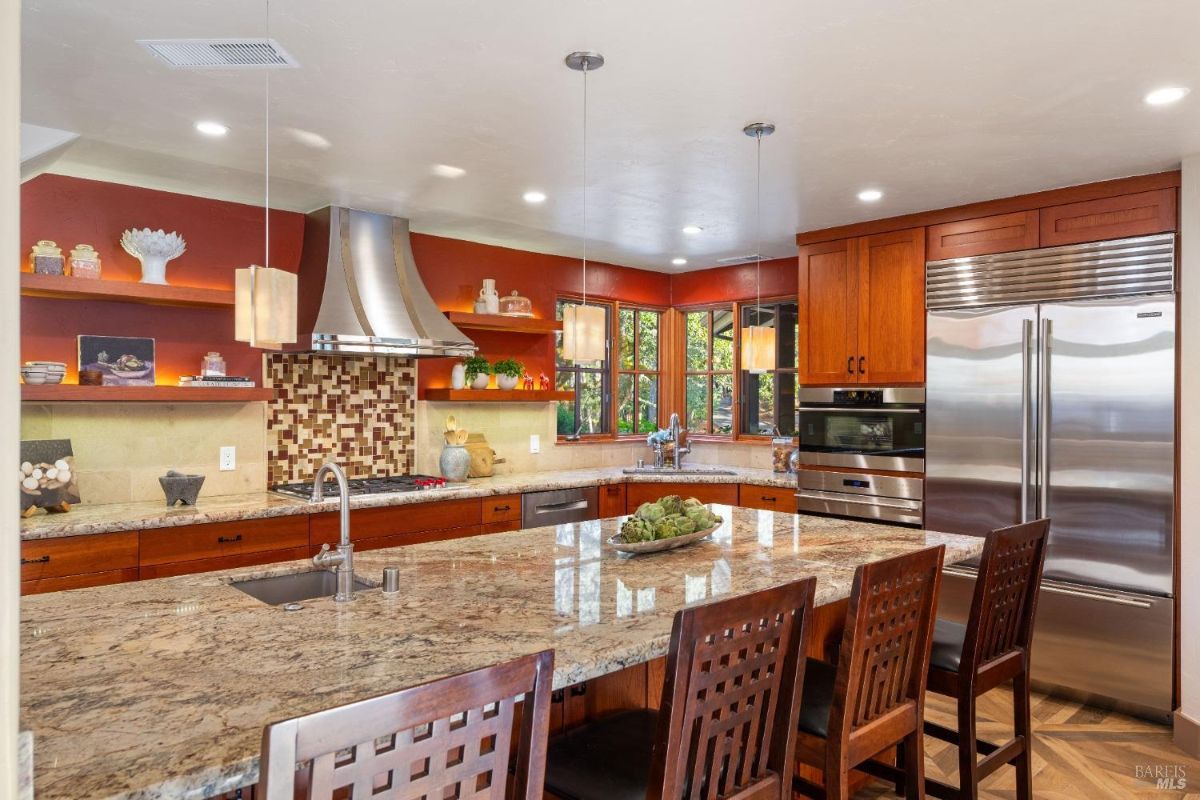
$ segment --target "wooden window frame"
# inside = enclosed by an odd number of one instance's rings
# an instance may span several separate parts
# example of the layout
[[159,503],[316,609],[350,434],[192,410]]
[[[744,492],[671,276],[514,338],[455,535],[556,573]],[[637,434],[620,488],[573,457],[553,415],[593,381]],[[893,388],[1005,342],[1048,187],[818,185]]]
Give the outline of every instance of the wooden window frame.
[[[612,359],[612,372],[613,400],[611,406],[613,439],[642,439],[647,433],[636,430],[640,397],[639,376],[649,376],[655,378],[658,386],[655,425],[661,428],[663,423],[664,387],[663,378],[665,353],[663,345],[666,314],[661,308],[639,304],[615,302],[614,307],[614,318],[610,349],[616,356]],[[640,355],[639,344],[642,312],[649,312],[658,315],[655,369],[643,369],[640,365]],[[619,429],[619,404],[620,378],[625,375],[632,376],[633,388],[633,418],[636,429],[629,433],[621,433]],[[622,368],[620,347],[621,329],[620,314],[624,311],[631,311],[634,316],[633,341],[633,368]]]

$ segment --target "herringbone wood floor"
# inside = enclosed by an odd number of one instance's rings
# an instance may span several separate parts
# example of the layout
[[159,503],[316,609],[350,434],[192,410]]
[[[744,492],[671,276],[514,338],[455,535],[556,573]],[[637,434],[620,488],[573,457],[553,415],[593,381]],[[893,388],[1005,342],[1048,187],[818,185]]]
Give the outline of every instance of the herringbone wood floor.
[[[1200,762],[1190,758],[1172,744],[1170,728],[1089,706],[1035,694],[1032,709],[1034,731],[1034,793],[1036,800],[1103,800],[1200,798]],[[998,742],[1011,737],[1011,692],[999,688],[979,699],[979,731],[981,738]],[[927,736],[927,775],[957,785],[956,751],[949,745]],[[1137,766],[1180,766],[1186,774],[1188,790],[1157,789],[1153,780],[1138,779]],[[982,800],[1012,800],[1015,796],[1012,767],[1003,767],[982,783]],[[953,728],[955,724],[954,706],[950,700],[930,693],[927,703],[927,718]],[[879,783],[856,794],[860,799],[895,796]]]

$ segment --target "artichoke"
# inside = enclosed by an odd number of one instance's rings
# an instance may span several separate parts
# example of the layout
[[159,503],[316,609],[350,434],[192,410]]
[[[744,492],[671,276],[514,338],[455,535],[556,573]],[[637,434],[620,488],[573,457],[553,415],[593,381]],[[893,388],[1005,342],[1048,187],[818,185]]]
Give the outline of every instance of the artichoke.
[[682,499],[677,495],[669,495],[659,499],[656,504],[661,506],[664,511],[667,515],[677,514],[681,512],[682,506]]
[[654,533],[653,538],[656,540],[672,538],[677,535],[677,529],[674,523],[668,519],[662,519],[654,524]]
[[675,517],[673,521],[678,531],[677,535],[686,535],[700,529],[693,520],[682,514]]
[[708,527],[712,524],[711,520],[713,515],[703,506],[694,506],[685,508],[685,515],[693,525],[695,530],[701,530]]
[[654,530],[651,524],[642,519],[635,517],[631,517],[622,524],[621,531],[622,538],[625,542],[630,543],[649,541],[654,538]]
[[682,504],[683,512],[686,513],[689,509],[696,508],[703,508],[703,505],[696,497],[685,499]]
[[635,516],[651,523],[655,523],[666,517],[666,512],[664,508],[657,503],[643,503],[638,509]]

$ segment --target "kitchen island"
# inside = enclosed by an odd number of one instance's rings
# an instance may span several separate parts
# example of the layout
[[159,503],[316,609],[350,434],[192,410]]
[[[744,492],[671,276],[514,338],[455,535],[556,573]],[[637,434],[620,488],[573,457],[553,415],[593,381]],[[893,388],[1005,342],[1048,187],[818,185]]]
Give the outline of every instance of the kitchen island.
[[708,540],[658,555],[624,556],[604,542],[619,529],[618,519],[606,519],[356,554],[356,573],[377,584],[384,566],[399,566],[402,591],[389,598],[376,589],[361,592],[352,604],[315,599],[294,613],[263,604],[229,585],[234,580],[312,569],[305,561],[27,597],[22,604],[22,726],[33,730],[35,789],[39,800],[66,798],[207,798],[256,781],[261,730],[269,722],[369,697],[547,648],[556,650],[554,686],[559,689],[665,656],[674,612],[683,607],[816,575],[818,606],[845,600],[857,565],[944,543],[947,564],[980,555],[982,539],[812,516],[714,506],[725,522]]

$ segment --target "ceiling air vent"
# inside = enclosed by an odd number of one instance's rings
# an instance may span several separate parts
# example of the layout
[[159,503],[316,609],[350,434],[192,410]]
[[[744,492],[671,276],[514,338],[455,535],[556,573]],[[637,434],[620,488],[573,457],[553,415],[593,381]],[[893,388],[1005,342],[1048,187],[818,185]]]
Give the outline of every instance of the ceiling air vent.
[[173,68],[182,69],[237,69],[294,68],[300,65],[273,39],[224,38],[220,39],[173,39],[141,40],[137,42]]
[[758,254],[748,254],[739,256],[729,257],[718,259],[717,263],[721,265],[732,265],[746,263],[756,261]]

